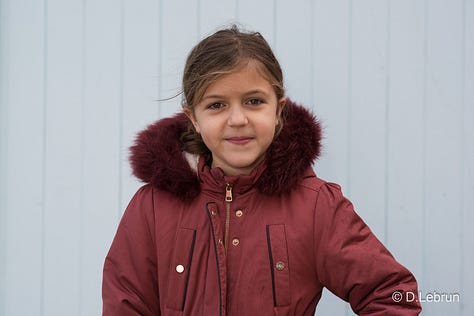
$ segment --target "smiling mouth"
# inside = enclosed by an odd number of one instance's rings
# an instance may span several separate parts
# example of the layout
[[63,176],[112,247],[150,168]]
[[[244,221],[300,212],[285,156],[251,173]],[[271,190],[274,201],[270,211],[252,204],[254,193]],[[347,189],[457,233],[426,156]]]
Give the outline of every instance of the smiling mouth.
[[250,142],[255,138],[252,137],[233,137],[229,138],[226,138],[226,142],[227,141],[233,144],[240,145],[244,145]]

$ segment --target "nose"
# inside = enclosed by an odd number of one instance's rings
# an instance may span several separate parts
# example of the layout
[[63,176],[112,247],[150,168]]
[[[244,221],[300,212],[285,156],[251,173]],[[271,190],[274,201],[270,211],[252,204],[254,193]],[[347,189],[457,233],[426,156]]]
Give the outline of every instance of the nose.
[[248,123],[248,119],[244,110],[241,105],[232,105],[229,113],[228,122],[229,126],[238,126],[245,125]]

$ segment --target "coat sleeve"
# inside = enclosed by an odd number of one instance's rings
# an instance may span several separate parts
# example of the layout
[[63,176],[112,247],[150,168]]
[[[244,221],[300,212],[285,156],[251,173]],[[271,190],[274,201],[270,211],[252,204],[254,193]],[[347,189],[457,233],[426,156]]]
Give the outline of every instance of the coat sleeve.
[[332,292],[344,300],[349,302],[353,311],[359,315],[417,315],[422,311],[418,300],[417,282],[411,272],[398,263],[362,220],[355,212],[351,203],[343,196],[339,186],[335,184],[327,183],[320,190],[315,212],[315,259],[319,281]]
[[122,218],[104,264],[102,289],[103,311],[103,316],[160,315],[155,242],[153,202],[153,189],[149,186],[145,186],[138,190],[130,202]]

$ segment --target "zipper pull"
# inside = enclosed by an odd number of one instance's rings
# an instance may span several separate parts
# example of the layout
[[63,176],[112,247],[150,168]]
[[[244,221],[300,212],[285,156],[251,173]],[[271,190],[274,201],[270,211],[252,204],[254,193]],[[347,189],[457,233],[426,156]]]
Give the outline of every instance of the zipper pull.
[[232,194],[232,185],[228,184],[226,184],[226,196],[225,201],[228,202],[232,202],[233,199]]

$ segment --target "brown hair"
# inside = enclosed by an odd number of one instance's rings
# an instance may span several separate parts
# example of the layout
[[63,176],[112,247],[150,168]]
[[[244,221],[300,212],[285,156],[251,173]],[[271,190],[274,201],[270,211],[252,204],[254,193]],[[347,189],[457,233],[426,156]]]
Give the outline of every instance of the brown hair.
[[[231,73],[243,63],[256,61],[259,69],[263,76],[272,84],[278,101],[284,97],[283,74],[280,66],[269,45],[260,33],[240,30],[235,24],[229,28],[220,30],[204,39],[195,46],[188,55],[184,69],[182,85],[183,90],[182,107],[193,111],[195,105],[199,103],[207,88],[221,76]],[[202,140],[200,134],[196,132],[192,123],[190,122],[187,130],[181,137],[184,149],[188,152],[196,154],[210,154],[209,150]],[[281,129],[284,119],[282,114],[276,135]]]

